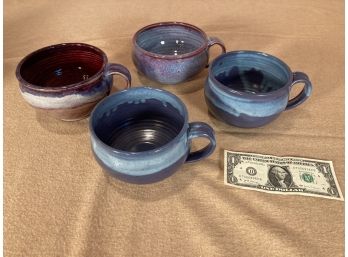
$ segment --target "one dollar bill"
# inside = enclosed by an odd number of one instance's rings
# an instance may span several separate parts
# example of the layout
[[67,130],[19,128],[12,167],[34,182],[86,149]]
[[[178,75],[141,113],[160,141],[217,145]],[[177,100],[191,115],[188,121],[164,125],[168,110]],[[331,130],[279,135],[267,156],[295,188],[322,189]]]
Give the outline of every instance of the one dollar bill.
[[224,181],[226,185],[264,192],[288,195],[295,194],[299,195],[320,197],[339,200],[344,200],[334,171],[332,162],[320,160],[292,157],[280,157],[269,155],[264,155],[251,153],[237,152],[233,152],[225,150],[224,162]]

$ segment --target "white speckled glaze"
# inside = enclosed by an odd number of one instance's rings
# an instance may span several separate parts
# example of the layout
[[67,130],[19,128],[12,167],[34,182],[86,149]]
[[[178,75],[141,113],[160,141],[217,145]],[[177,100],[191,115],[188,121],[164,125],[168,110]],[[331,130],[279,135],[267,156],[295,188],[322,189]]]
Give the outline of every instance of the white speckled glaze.
[[72,92],[68,94],[61,95],[43,94],[34,94],[20,90],[23,97],[31,106],[44,109],[53,109],[72,108],[76,107],[100,100],[109,94],[112,83],[112,79],[110,78],[100,83],[100,85],[93,88],[87,92]]

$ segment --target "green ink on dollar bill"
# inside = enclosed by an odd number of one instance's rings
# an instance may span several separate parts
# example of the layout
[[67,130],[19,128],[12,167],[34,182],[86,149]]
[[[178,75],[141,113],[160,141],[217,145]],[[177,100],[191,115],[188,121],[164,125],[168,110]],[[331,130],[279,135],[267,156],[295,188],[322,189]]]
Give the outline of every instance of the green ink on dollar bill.
[[337,180],[332,162],[328,161],[294,157],[282,157],[240,152],[233,152],[225,150],[224,177],[224,181],[226,185],[265,192],[283,194],[294,194],[308,196],[313,196],[339,200],[344,200]]

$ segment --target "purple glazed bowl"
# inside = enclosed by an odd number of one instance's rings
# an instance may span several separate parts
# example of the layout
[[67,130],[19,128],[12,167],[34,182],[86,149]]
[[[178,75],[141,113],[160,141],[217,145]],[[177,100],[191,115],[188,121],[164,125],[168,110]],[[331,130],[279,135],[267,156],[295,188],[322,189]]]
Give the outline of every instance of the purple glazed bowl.
[[217,43],[222,49],[222,53],[226,52],[225,46],[221,40],[215,37],[209,37],[199,28],[190,24],[179,22],[162,22],[149,25],[136,32],[133,38],[133,47],[132,56],[134,64],[141,73],[152,80],[165,84],[176,84],[185,81],[198,73],[207,66],[209,59],[209,48]]
[[16,73],[21,93],[24,99],[33,107],[37,110],[59,119],[68,121],[79,120],[88,116],[93,108],[100,100],[109,95],[113,82],[113,77],[110,75],[116,74],[124,77],[127,82],[127,87],[130,87],[131,77],[128,69],[121,65],[109,63],[106,54],[100,49],[90,45],[81,43],[64,43],[46,47],[38,50],[26,56],[17,66]]

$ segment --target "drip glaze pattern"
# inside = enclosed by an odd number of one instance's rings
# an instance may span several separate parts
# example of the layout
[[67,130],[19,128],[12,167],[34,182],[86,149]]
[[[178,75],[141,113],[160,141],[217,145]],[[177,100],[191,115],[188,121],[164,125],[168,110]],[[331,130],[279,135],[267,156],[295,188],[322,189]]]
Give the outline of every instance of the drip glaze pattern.
[[[210,68],[208,77],[205,84],[205,99],[210,112],[219,119],[231,125],[242,127],[257,127],[265,125],[277,118],[281,112],[295,107],[301,104],[310,96],[312,89],[311,83],[307,75],[301,72],[291,72],[290,68],[281,60],[271,55],[265,53],[252,51],[236,51],[224,54],[215,59]],[[304,83],[304,87],[301,93],[291,100],[289,100],[290,89],[297,83]]]
[[[98,163],[106,170],[118,178],[133,183],[152,183],[163,179],[174,173],[183,163],[197,161],[210,155],[215,149],[215,139],[213,130],[209,125],[199,122],[188,123],[188,114],[185,106],[178,97],[164,90],[142,87],[138,87],[119,92],[106,98],[97,105],[91,114],[90,126],[92,149]],[[197,152],[190,153],[191,140],[196,137],[207,137],[211,142],[204,148]]]
[[113,83],[113,78],[108,74],[112,71],[121,75],[126,78],[128,86],[131,80],[129,71],[121,65],[117,64],[109,64],[106,55],[102,50],[90,45],[79,43],[66,43],[51,46],[40,49],[26,56],[17,66],[16,74],[22,96],[28,103],[39,111],[43,111],[56,118],[64,120],[78,120],[88,116],[95,105],[102,99],[109,94]]

